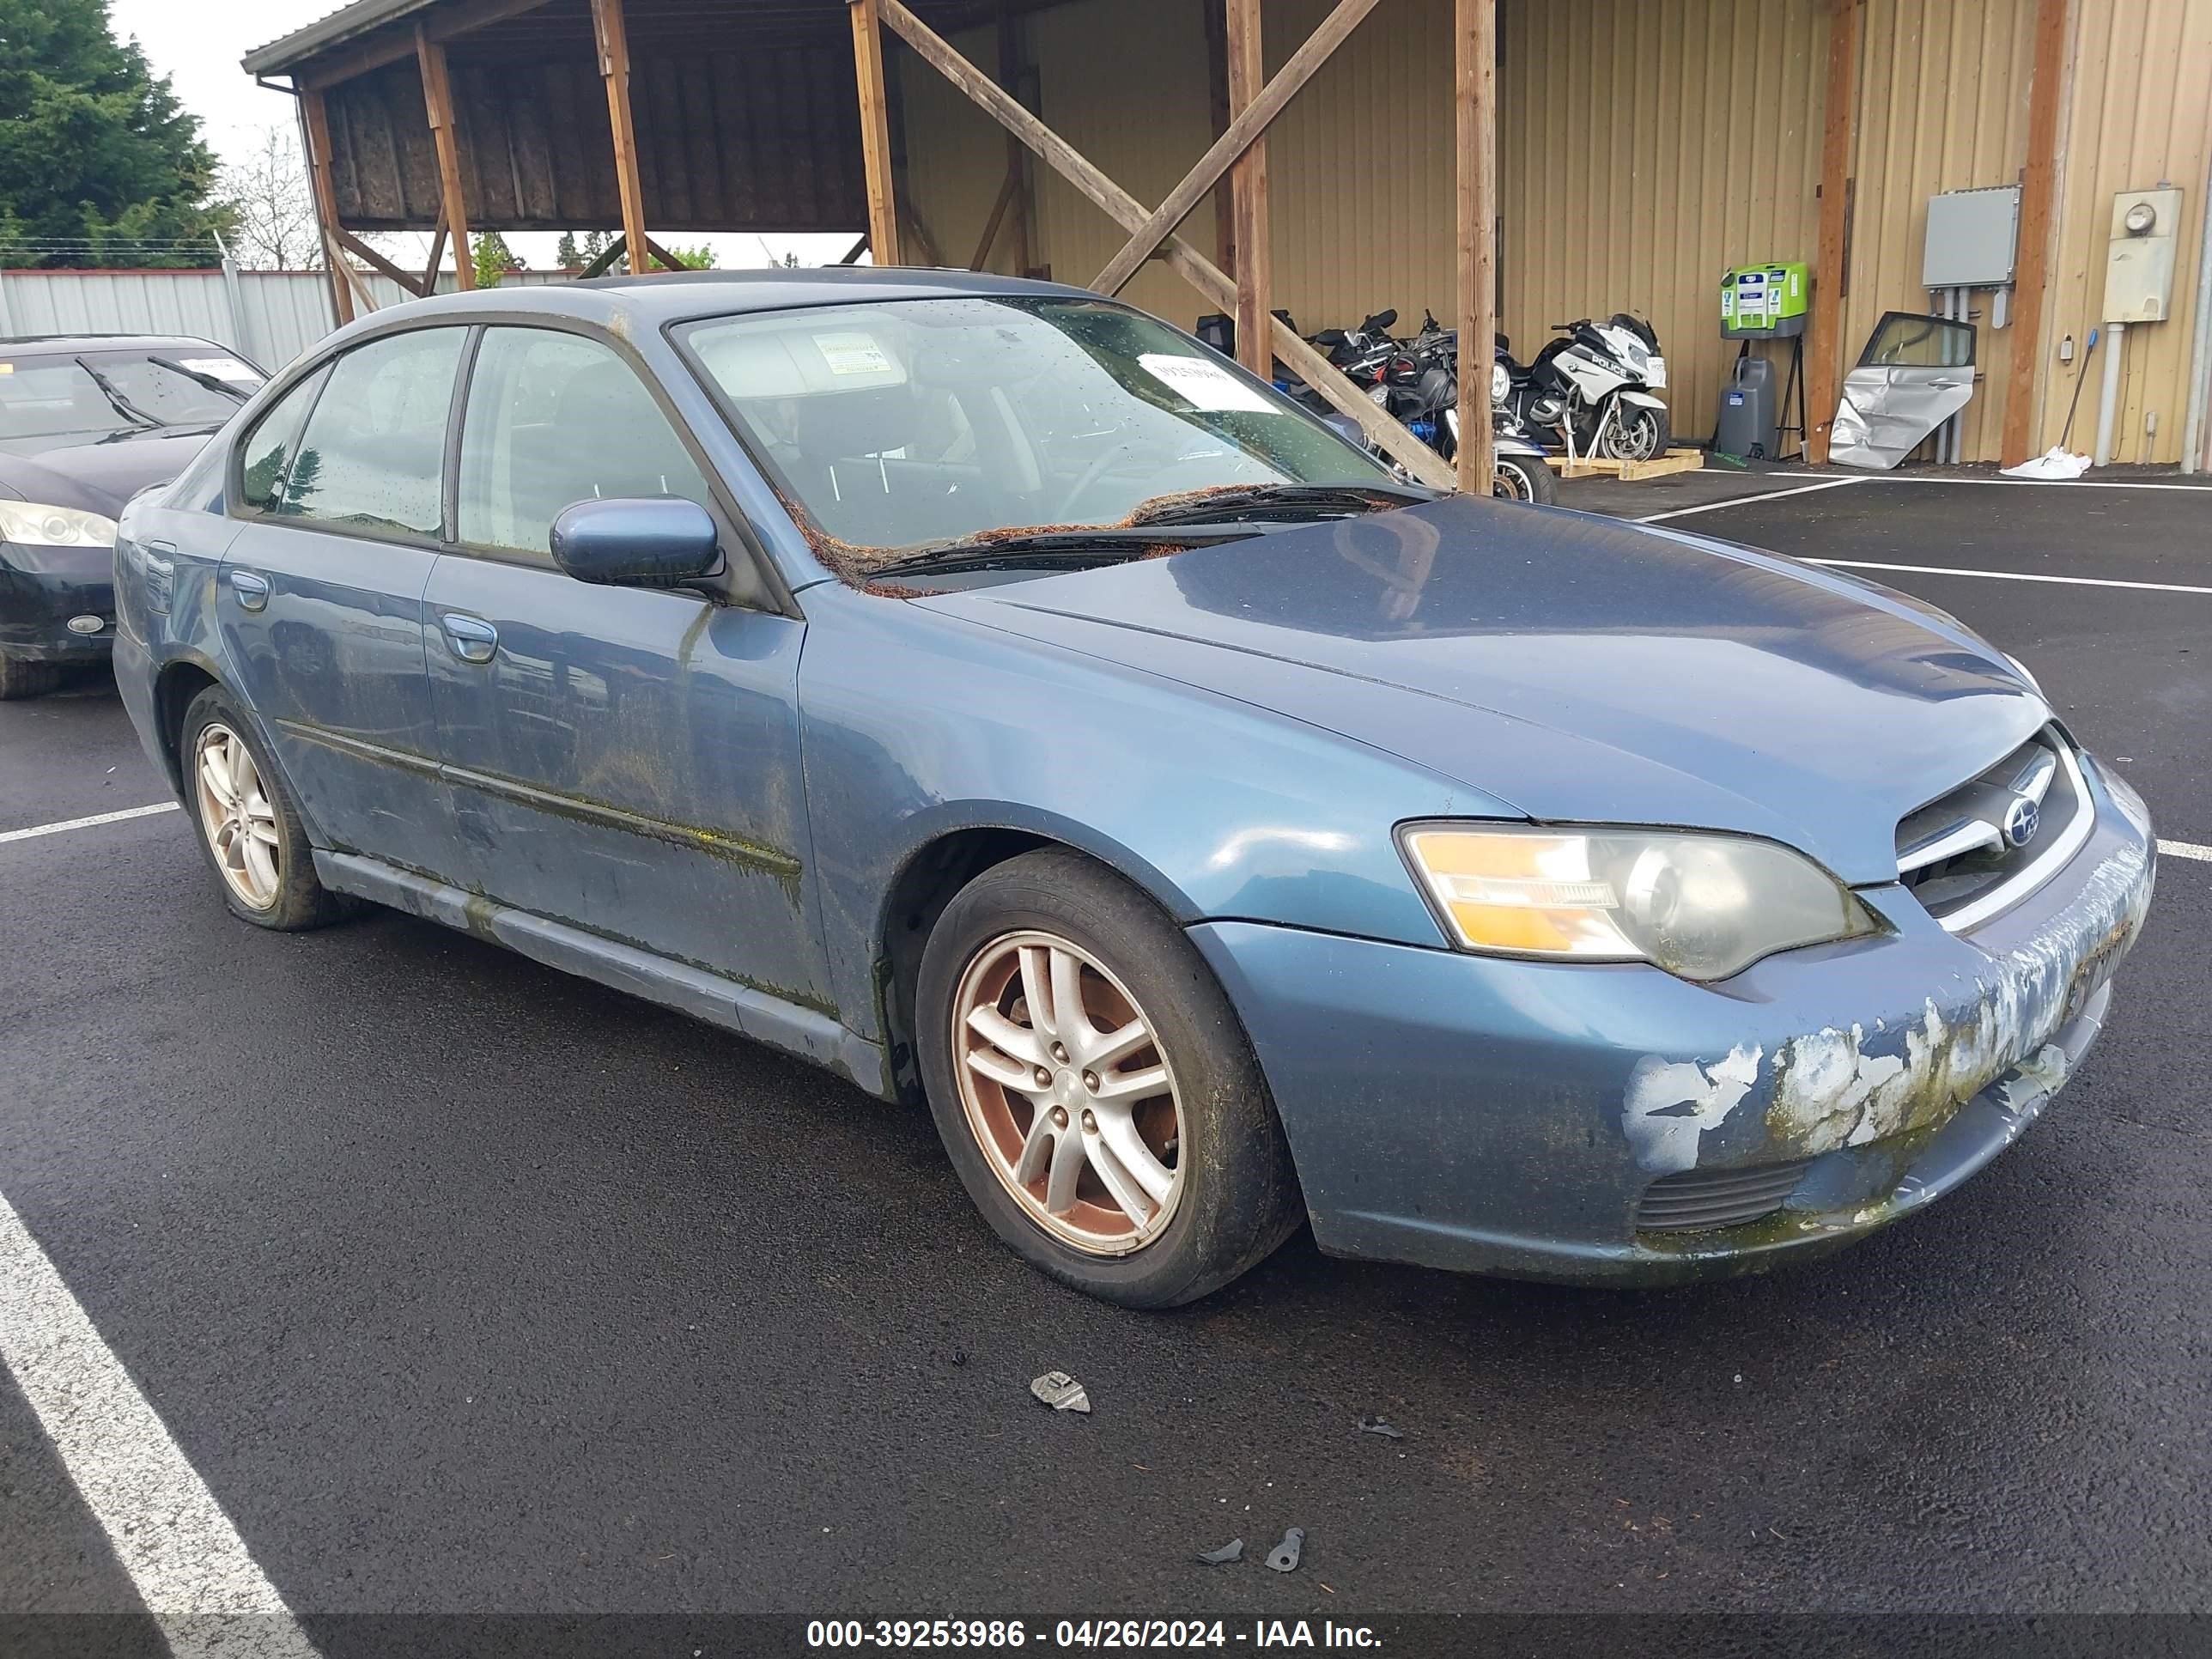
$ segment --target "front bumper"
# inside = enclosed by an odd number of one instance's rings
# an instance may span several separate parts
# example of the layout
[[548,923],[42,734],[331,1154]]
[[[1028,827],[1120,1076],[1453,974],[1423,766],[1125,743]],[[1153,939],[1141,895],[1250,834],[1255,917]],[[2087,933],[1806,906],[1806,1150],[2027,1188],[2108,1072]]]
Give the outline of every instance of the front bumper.
[[[1948,934],[1901,886],[1861,891],[1893,931],[1876,939],[1783,952],[1715,987],[1695,985],[1644,965],[1535,963],[1396,945],[1243,922],[1201,923],[1190,933],[1237,1006],[1276,1100],[1321,1247],[1331,1253],[1568,1282],[1659,1283],[1738,1272],[1838,1247],[1942,1196],[1988,1163],[2037,1115],[2098,1035],[2116,966],[2140,930],[2154,884],[2155,848],[2140,798],[2084,758],[2096,823],[2076,856],[2038,891],[1966,937]],[[1699,1231],[1652,1227],[1645,1205],[1656,1182],[1780,1170],[1790,1186],[1779,1208],[1757,1220]]]
[[[112,649],[115,615],[111,554],[107,549],[46,548],[0,543],[0,655],[28,661],[88,662],[106,659]],[[95,616],[103,625],[96,634],[79,634],[68,628],[71,617]]]

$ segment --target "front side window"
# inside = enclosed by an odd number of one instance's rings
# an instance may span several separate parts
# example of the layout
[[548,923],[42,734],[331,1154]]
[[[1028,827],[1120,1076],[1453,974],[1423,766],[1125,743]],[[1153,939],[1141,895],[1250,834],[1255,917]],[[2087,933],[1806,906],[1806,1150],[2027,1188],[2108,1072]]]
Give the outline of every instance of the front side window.
[[345,353],[332,367],[323,396],[316,402],[287,474],[277,514],[342,527],[434,538],[441,533],[442,466],[448,410],[466,329],[447,326],[426,328],[378,340]]
[[457,539],[471,547],[546,555],[552,521],[566,507],[583,499],[677,495],[712,507],[706,482],[667,418],[634,370],[609,347],[580,336],[542,329],[495,327],[486,331],[474,363],[464,420],[459,484]]
[[301,427],[329,371],[313,374],[289,390],[257,421],[241,445],[240,505],[246,511],[266,514],[276,510],[282,498],[283,483],[295,452]]
[[1285,484],[1389,486],[1390,474],[1280,395],[1155,319],[1114,303],[1024,297],[969,296],[762,313],[692,325],[684,342],[732,411],[751,447],[823,532],[865,550],[909,547],[1014,527],[1111,525],[1156,497],[1224,486]]

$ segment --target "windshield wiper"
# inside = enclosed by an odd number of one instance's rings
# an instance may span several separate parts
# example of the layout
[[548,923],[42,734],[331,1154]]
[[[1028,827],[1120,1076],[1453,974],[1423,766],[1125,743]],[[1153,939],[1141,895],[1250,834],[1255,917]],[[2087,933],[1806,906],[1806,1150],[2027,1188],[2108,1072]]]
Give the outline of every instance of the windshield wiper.
[[1059,564],[1103,563],[1134,556],[1149,549],[1169,546],[1179,549],[1243,539],[1262,532],[1257,526],[1218,528],[1209,518],[1205,529],[1195,531],[1113,526],[1016,533],[994,532],[945,544],[868,570],[870,578],[891,577],[929,572],[940,574]]
[[1284,516],[1291,512],[1301,517],[1327,517],[1364,513],[1424,503],[1439,499],[1439,492],[1412,485],[1275,483],[1207,488],[1158,496],[1138,505],[1126,521],[1133,526],[1217,521],[1240,517]]
[[242,404],[249,394],[216,377],[190,368],[182,363],[160,356],[150,356],[148,361],[191,380],[204,387],[228,398],[234,404]]
[[106,377],[83,359],[74,360],[94,382],[103,396],[118,414],[128,420],[135,421],[149,428],[159,428],[162,422],[132,404]]

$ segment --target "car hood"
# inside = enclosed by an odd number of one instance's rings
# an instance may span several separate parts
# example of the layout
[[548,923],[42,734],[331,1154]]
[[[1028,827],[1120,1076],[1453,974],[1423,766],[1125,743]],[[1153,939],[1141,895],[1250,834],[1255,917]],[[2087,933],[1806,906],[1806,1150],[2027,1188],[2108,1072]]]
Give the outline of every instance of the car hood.
[[168,482],[183,471],[209,440],[212,428],[188,428],[135,434],[41,450],[36,455],[0,454],[0,489],[18,498],[115,516],[132,495],[149,486]]
[[1669,824],[1762,835],[1800,848],[1855,884],[1893,879],[1897,820],[1981,770],[2051,720],[2049,708],[2001,654],[1944,613],[1875,586],[1752,549],[1588,515],[1461,497],[1120,565],[930,597],[919,604],[1259,704],[1407,759],[1491,797],[1465,804],[1478,817],[1498,805],[1539,821]]

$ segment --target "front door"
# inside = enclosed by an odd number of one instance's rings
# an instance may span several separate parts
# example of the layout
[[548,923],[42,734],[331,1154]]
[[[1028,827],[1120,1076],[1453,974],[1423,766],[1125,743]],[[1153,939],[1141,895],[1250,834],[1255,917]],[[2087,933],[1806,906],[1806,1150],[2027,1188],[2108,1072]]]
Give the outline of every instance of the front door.
[[731,977],[787,1001],[826,1007],[826,975],[800,895],[805,827],[794,697],[803,623],[782,616],[720,605],[692,592],[588,586],[561,573],[548,554],[551,520],[578,499],[673,495],[696,500],[723,518],[692,454],[638,374],[605,343],[575,333],[493,326],[482,337],[465,405],[457,496],[459,552],[440,559],[425,595],[434,711],[473,887],[495,900]]
[[435,874],[449,875],[453,860],[448,795],[437,773],[421,600],[436,560],[441,530],[442,462],[447,418],[466,330],[448,325],[386,337],[356,348],[276,404],[246,441],[239,510],[244,520],[218,573],[216,604],[222,643],[238,687],[261,722],[319,841]]

